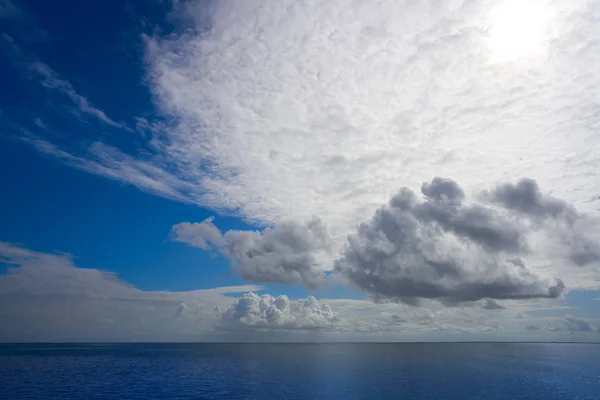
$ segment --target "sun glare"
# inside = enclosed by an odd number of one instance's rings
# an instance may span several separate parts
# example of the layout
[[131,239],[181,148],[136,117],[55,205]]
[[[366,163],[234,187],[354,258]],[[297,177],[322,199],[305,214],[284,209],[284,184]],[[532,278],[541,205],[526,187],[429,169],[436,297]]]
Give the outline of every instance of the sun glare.
[[541,1],[529,0],[507,0],[491,10],[489,23],[490,29],[489,33],[490,47],[493,60],[498,62],[507,61],[513,61],[540,55],[544,53],[548,30],[548,24],[551,14],[549,8]]

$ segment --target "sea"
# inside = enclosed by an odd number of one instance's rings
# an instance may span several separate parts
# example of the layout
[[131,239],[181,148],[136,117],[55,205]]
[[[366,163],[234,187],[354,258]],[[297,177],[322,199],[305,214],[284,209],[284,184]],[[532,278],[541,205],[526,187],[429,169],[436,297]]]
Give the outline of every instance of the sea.
[[0,400],[49,399],[206,399],[256,400],[295,399],[359,399],[372,400],[395,399],[458,399],[505,400],[600,399],[600,344],[518,343],[458,343],[372,344],[153,344],[20,344],[0,345]]

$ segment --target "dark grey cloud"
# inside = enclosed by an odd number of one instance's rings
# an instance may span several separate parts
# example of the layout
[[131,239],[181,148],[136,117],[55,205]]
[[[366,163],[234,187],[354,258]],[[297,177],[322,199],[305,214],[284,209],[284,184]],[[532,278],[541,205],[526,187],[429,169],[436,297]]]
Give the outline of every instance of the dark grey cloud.
[[422,184],[421,190],[424,195],[429,198],[441,201],[442,200],[446,200],[452,202],[461,203],[465,197],[465,194],[458,184],[452,180],[438,177],[435,177],[430,184],[426,182]]
[[573,207],[564,201],[542,193],[537,183],[530,179],[523,179],[515,184],[508,183],[501,185],[490,191],[483,192],[481,197],[485,200],[533,219],[539,223],[556,224],[560,225],[560,235],[562,242],[570,247],[567,257],[576,265],[583,266],[600,262],[600,245],[597,238],[593,239],[589,234],[589,230],[595,230],[600,222],[589,216],[578,213]]
[[485,303],[482,308],[486,310],[501,310],[507,308],[505,307],[496,301],[491,299],[486,299]]
[[574,213],[574,209],[565,202],[551,196],[542,194],[536,181],[529,179],[521,179],[517,184],[507,183],[499,186],[491,191],[484,193],[484,195],[487,199],[504,207],[522,213],[537,217],[546,218],[550,217],[555,218],[561,215]]
[[528,232],[527,224],[522,223],[507,209],[464,203],[464,192],[454,181],[437,178],[421,187],[422,199],[409,189],[403,188],[383,207],[376,212],[372,219],[359,225],[356,233],[349,236],[347,246],[342,256],[335,264],[336,270],[349,279],[352,284],[378,298],[387,298],[413,305],[423,298],[435,299],[448,303],[493,299],[558,298],[566,287],[560,279],[542,276],[527,266],[519,255],[528,253],[525,237]]
[[316,288],[325,285],[325,277],[322,267],[318,265],[318,254],[327,253],[331,245],[328,233],[320,219],[314,218],[303,224],[292,222],[283,222],[272,228],[266,228],[262,232],[256,231],[230,230],[223,234],[212,222],[214,219],[210,218],[200,223],[191,224],[186,222],[173,226],[171,233],[172,240],[186,243],[190,245],[204,249],[212,248],[224,255],[242,278],[257,282],[275,282],[287,284],[302,284],[309,288]]
[[[498,299],[560,298],[566,286],[559,277],[543,274],[531,266],[531,259],[559,257],[572,258],[574,264],[594,262],[598,247],[588,234],[595,226],[564,202],[541,193],[535,181],[522,180],[515,185],[504,184],[468,200],[465,191],[451,179],[436,178],[422,185],[420,195],[407,188],[401,189],[368,220],[359,225],[354,233],[349,235],[346,246],[333,264],[336,272],[356,287],[368,293],[377,302],[400,302],[416,306],[424,299],[434,299],[450,307],[485,299],[485,309],[499,309]],[[171,238],[200,248],[215,250],[224,255],[242,278],[258,282],[275,282],[287,284],[302,284],[310,288],[318,288],[326,283],[324,271],[329,267],[318,263],[329,259],[332,244],[326,229],[320,219],[314,218],[305,223],[283,222],[262,231],[233,230],[222,233],[210,218],[199,224],[182,223],[172,227]],[[548,237],[554,242],[539,240]]]
[[591,332],[592,328],[588,321],[584,319],[569,315],[566,316],[564,321],[567,327],[570,332]]

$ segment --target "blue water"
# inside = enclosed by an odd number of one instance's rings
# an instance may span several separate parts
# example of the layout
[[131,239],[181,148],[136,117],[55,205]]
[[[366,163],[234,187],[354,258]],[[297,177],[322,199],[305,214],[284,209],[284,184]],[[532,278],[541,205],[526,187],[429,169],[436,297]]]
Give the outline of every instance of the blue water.
[[0,399],[247,399],[366,399],[370,400],[391,399],[545,399],[600,399],[600,345],[587,344],[487,344],[154,344],[116,345],[0,345]]

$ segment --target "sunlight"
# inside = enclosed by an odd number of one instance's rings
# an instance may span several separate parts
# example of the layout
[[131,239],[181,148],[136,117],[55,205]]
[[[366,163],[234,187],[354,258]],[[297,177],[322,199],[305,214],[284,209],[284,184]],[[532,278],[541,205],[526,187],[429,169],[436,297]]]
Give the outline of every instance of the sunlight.
[[499,62],[508,61],[513,61],[541,55],[545,52],[545,41],[547,37],[547,29],[551,14],[549,9],[540,1],[507,0],[494,8],[490,14],[490,34],[489,38],[493,61]]

